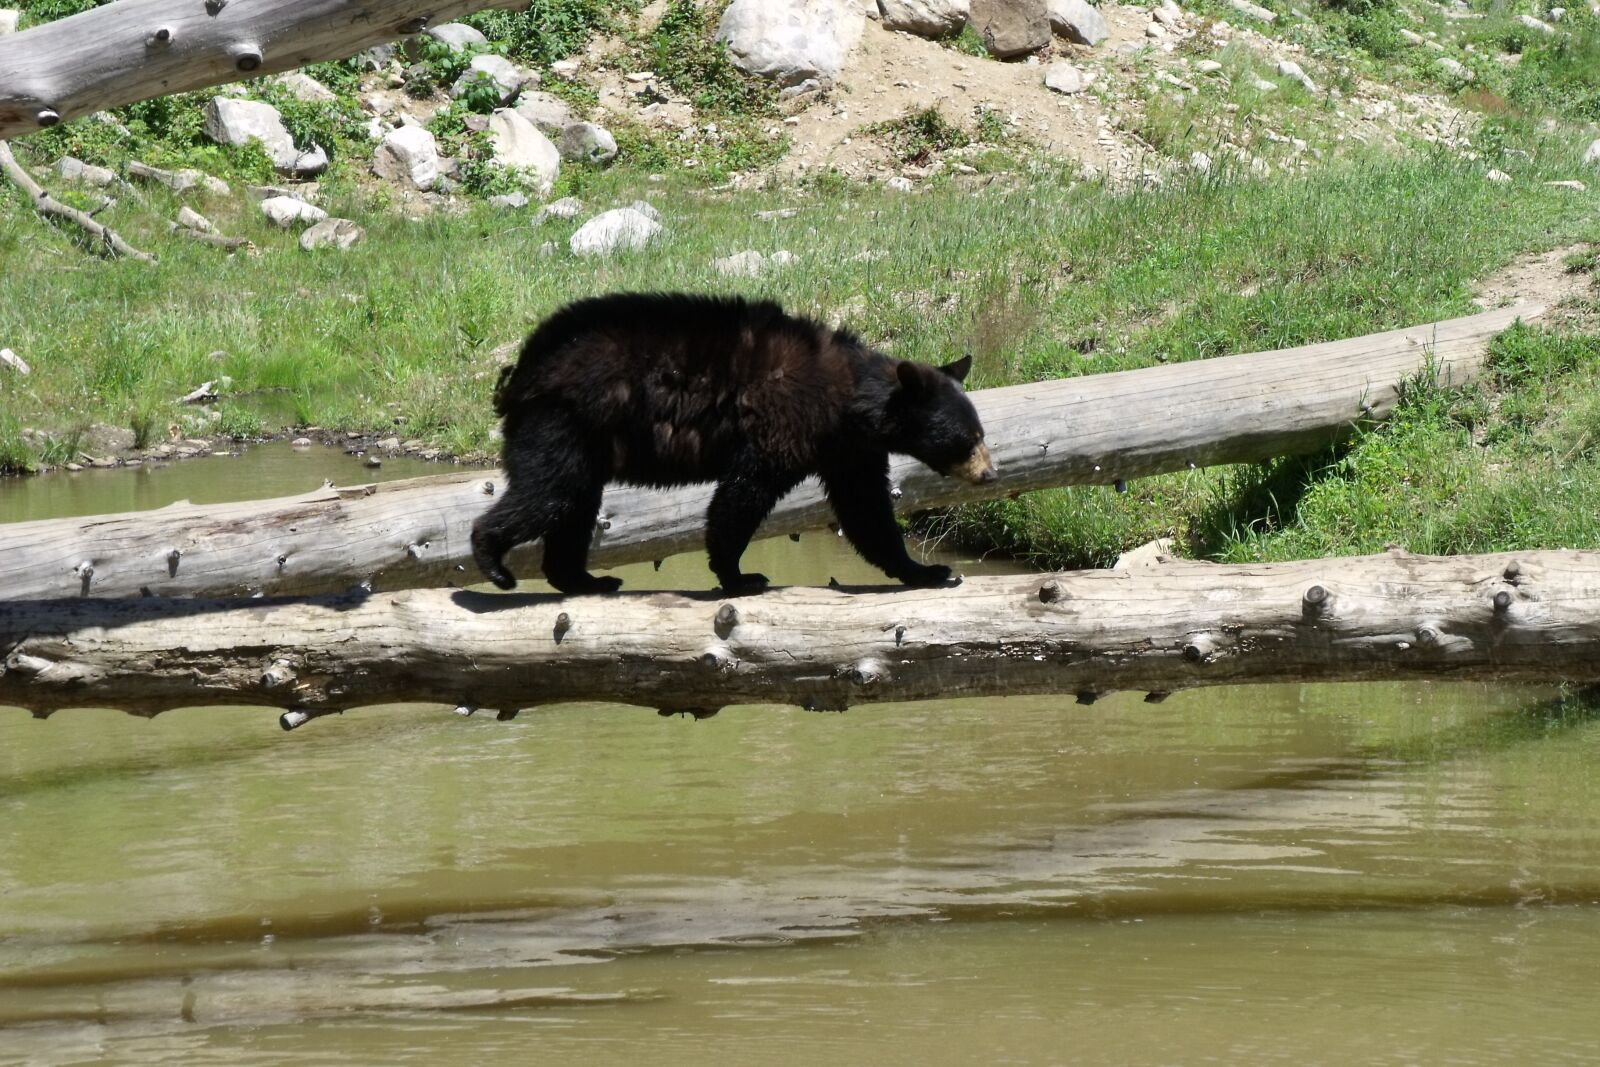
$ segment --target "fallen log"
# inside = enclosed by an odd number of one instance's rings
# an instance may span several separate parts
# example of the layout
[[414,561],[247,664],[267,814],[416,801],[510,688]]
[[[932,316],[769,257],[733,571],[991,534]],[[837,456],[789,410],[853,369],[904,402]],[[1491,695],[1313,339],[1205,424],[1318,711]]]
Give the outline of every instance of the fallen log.
[[259,0],[231,4],[224,0],[120,0],[0,38],[0,141],[83,115],[149,98],[295,69],[311,63],[348,57],[365,48],[408,37],[479,9],[526,7],[525,0],[368,0],[356,5],[344,0]]
[[[898,457],[890,469],[898,508],[907,512],[1067,484],[1101,484],[1211,464],[1250,462],[1322,449],[1364,421],[1384,418],[1393,408],[1403,382],[1430,368],[1444,382],[1463,383],[1479,372],[1489,339],[1517,319],[1536,319],[1544,308],[1529,305],[1349,340],[973,392],[1003,477],[987,487],[945,479],[913,460]],[[481,582],[470,559],[470,524],[504,485],[499,472],[476,472],[353,487],[324,487],[301,497],[200,507],[178,505],[147,512],[0,525],[0,599],[76,595],[237,595],[333,592],[365,582],[378,589]],[[612,486],[605,495],[590,561],[600,567],[655,559],[700,548],[710,485],[668,491]],[[833,517],[817,485],[809,481],[784,498],[761,529],[762,537],[823,527]],[[514,572],[537,576],[538,546],[527,546],[510,556]]]
[[125,256],[139,261],[152,263],[156,262],[155,257],[131,246],[114,231],[93,219],[91,215],[61,202],[45,191],[17,161],[8,144],[0,139],[0,170],[29,197],[30,202],[38,213],[48,218],[58,218],[70,222],[82,230],[93,247],[112,256]]
[[1219,684],[1425,678],[1588,683],[1600,681],[1600,552],[1556,551],[1424,558],[1403,553],[1261,565],[1172,564],[1155,568],[976,578],[941,589],[792,587],[734,601],[706,594],[659,592],[582,597],[433,590],[318,598],[253,600],[79,599],[0,603],[0,702],[44,715],[66,707],[106,706],[145,716],[185,705],[260,705],[290,709],[285,728],[324,713],[372,704],[430,702],[502,712],[569,701],[611,701],[703,716],[731,704],[785,704],[835,711],[859,703],[967,696],[1068,693],[1085,703],[1114,690],[1172,691]]

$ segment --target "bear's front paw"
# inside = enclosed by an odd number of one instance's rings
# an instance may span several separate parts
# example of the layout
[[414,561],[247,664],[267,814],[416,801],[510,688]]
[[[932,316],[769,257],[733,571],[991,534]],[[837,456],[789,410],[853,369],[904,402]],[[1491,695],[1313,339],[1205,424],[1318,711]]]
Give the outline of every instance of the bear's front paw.
[[940,564],[933,565],[914,565],[898,575],[904,584],[915,587],[926,587],[940,585],[950,580],[952,572],[948,566]]
[[760,573],[743,573],[731,579],[724,579],[721,583],[724,594],[728,596],[738,596],[759,594],[765,591],[769,583],[768,577]]

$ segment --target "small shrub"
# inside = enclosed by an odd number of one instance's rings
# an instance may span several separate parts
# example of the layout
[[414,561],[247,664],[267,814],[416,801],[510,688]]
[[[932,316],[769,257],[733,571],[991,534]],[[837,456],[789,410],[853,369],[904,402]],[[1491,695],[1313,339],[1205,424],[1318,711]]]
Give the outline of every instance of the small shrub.
[[725,47],[714,39],[715,9],[692,0],[673,0],[645,44],[643,59],[667,85],[690,99],[698,110],[724,115],[768,115],[776,110],[776,91],[769,82],[746,75],[729,60]]
[[476,27],[487,36],[505,45],[509,57],[543,67],[581,50],[596,33],[615,31],[619,25],[619,13],[639,8],[637,0],[534,0],[524,10],[513,12],[498,11],[482,12],[468,16],[463,21]]
[[971,138],[962,130],[945,119],[935,106],[909,112],[901,118],[878,123],[867,127],[866,131],[884,143],[902,164],[923,164],[938,152],[966,146],[971,143]]

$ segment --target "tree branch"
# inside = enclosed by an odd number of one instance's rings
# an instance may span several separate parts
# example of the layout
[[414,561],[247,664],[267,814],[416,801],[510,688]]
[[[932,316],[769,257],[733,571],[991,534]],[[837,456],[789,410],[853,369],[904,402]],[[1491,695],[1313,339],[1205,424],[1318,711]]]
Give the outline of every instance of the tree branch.
[[60,218],[73,223],[83,229],[90,237],[92,246],[109,255],[123,255],[140,261],[154,263],[156,257],[131,247],[114,231],[93,219],[90,215],[54,199],[32,178],[16,159],[7,143],[0,139],[0,169],[20,188],[28,195],[35,209],[44,216]]

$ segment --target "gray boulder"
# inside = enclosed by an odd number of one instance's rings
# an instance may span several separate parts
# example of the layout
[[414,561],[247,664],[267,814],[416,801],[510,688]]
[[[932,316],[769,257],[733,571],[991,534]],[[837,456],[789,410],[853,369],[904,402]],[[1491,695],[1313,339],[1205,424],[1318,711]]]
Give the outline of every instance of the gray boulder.
[[[463,23],[446,23],[423,31],[423,36],[440,41],[447,45],[452,52],[460,53],[473,48],[487,47],[488,41],[484,35],[474,28]],[[422,48],[408,41],[402,48],[408,58],[413,60],[421,56]]]
[[515,98],[524,83],[530,79],[530,73],[498,55],[486,54],[473,57],[468,67],[451,87],[452,98],[461,98],[475,85],[486,83],[492,85],[496,94],[497,104],[503,106]]
[[88,164],[74,157],[64,156],[57,160],[52,168],[62,180],[98,187],[105,187],[117,182],[116,173],[107,168]]
[[726,46],[733,63],[747,73],[768,78],[786,86],[800,83],[809,78],[831,81],[837,78],[847,55],[863,34],[865,18],[859,0],[733,0],[721,16],[715,38]]
[[968,20],[971,0],[877,0],[877,7],[882,23],[886,28],[904,31],[930,38],[942,38],[958,34]]
[[527,176],[540,196],[548,193],[559,173],[561,155],[554,144],[532,123],[514,110],[502,108],[495,111],[489,118],[488,135],[494,154],[493,163],[498,167],[515,169]]
[[301,71],[292,71],[278,75],[275,81],[299,101],[311,103],[329,103],[337,100],[336,95],[314,78]]
[[260,143],[276,169],[282,173],[304,175],[319,173],[327,167],[328,161],[324,152],[316,145],[305,151],[297,149],[277,110],[269,104],[220,95],[212,98],[205,108],[204,128],[208,137],[220,144],[240,147],[253,141]]
[[351,220],[340,218],[324,218],[302,232],[299,238],[299,244],[303,251],[311,251],[320,248],[329,247],[342,251],[346,251],[365,238],[365,232],[363,228]]
[[1026,55],[1046,47],[1051,42],[1051,26],[1045,0],[971,0],[971,21],[990,53],[998,58],[1008,58]]
[[618,147],[612,135],[604,128],[590,122],[576,122],[562,130],[558,144],[559,153],[562,160],[600,166],[610,163],[618,155]]
[[620,251],[641,249],[661,232],[661,224],[633,208],[620,208],[601,213],[585,223],[570,237],[569,248],[573,254],[582,256],[607,255]]
[[405,180],[419,190],[430,190],[440,178],[440,164],[436,142],[431,132],[421,126],[402,126],[388,132],[375,150],[373,164],[374,172],[380,177],[391,180]]
[[557,95],[537,90],[529,90],[519,96],[515,109],[548,136],[559,137],[563,130],[577,120],[568,104]]
[[1047,15],[1053,31],[1070,41],[1091,46],[1099,45],[1109,37],[1109,30],[1104,18],[1098,11],[1084,0],[1046,0]]
[[315,224],[327,218],[327,212],[294,197],[278,196],[261,201],[260,208],[269,219],[281,227],[289,227],[298,222]]

